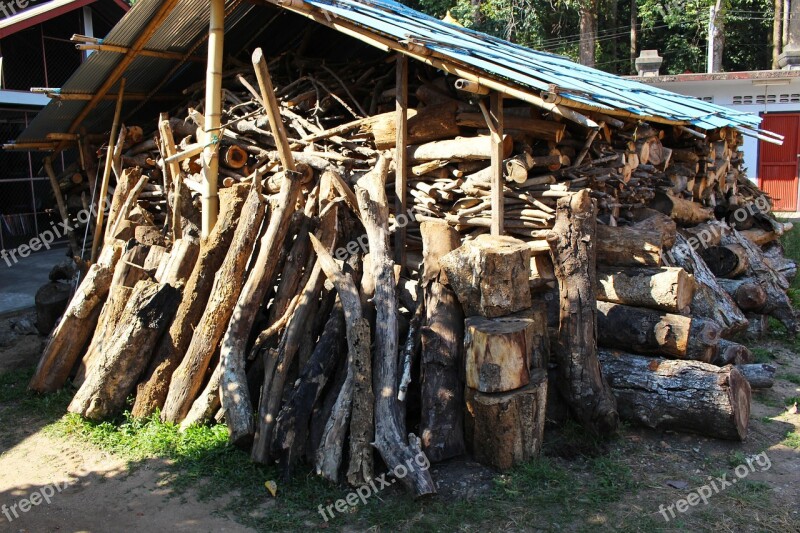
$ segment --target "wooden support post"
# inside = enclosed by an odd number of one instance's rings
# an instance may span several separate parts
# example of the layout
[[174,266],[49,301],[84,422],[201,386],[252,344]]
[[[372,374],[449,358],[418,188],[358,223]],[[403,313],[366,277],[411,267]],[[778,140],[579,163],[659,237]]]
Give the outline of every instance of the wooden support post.
[[77,240],[73,230],[69,224],[69,216],[62,192],[59,185],[58,180],[52,165],[52,161],[51,157],[45,157],[43,163],[44,168],[49,178],[57,204],[62,221],[68,229],[67,232],[73,257],[77,258],[81,258],[82,252],[81,248]]
[[98,199],[98,206],[96,223],[91,254],[91,262],[93,263],[97,260],[98,247],[104,234],[104,229],[103,225],[104,221],[106,196],[108,191],[108,184],[112,168],[112,164],[114,148],[121,112],[125,83],[125,78],[121,78],[118,96],[116,104],[114,117],[110,134],[101,186],[100,193]]
[[203,239],[208,238],[216,222],[219,208],[218,190],[219,146],[219,138],[221,134],[221,110],[224,28],[225,4],[224,0],[210,0],[210,15],[208,49],[208,58],[206,74],[204,141],[206,145],[202,156],[203,174],[202,193],[201,197],[202,207],[202,227],[201,234]]
[[[406,213],[407,205],[408,157],[407,153],[408,137],[408,58],[402,54],[398,54],[396,62],[396,127],[395,160],[395,193],[396,197],[395,214],[396,220],[399,215]],[[405,226],[397,225],[395,232],[395,264],[405,265],[405,257],[406,231]]]
[[284,126],[281,120],[279,106],[275,95],[273,86],[264,55],[261,48],[257,48],[252,55],[252,60],[259,86],[259,87],[272,132],[275,138],[279,157],[285,170],[291,171],[295,171],[295,164]]
[[496,236],[504,233],[503,223],[504,219],[504,197],[503,162],[504,158],[503,149],[503,94],[495,90],[490,96],[490,109],[487,122],[492,133],[492,141],[491,164],[492,171],[491,184],[491,234]]

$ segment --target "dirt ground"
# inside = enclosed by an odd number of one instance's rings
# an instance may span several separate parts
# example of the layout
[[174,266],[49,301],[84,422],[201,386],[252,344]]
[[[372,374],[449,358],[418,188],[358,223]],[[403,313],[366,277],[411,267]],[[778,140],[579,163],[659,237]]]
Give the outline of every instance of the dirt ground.
[[[745,443],[718,441],[697,436],[625,427],[620,437],[604,449],[616,462],[612,468],[629,470],[635,488],[588,517],[581,507],[572,518],[568,509],[554,509],[555,515],[543,517],[534,525],[508,515],[524,504],[513,501],[503,503],[488,520],[490,531],[590,531],[594,530],[659,531],[751,531],[800,532],[800,449],[786,443],[788,432],[800,432],[800,415],[789,399],[800,399],[800,360],[794,344],[772,340],[757,344],[779,370],[775,388],[754,393],[749,437]],[[60,417],[61,410],[48,417],[0,400],[0,532],[111,532],[154,531],[229,532],[270,530],[243,526],[242,516],[232,516],[226,509],[236,492],[201,501],[194,486],[177,492],[171,484],[170,463],[158,457],[132,463],[80,440],[48,432],[46,426]],[[304,518],[289,530],[316,528],[351,531],[429,530],[434,531],[486,531],[487,516],[467,516],[463,525],[458,516],[418,530],[414,521],[433,516],[431,508],[404,500],[393,490],[357,512],[363,516],[356,526],[323,523],[316,514],[316,501],[303,502]],[[433,475],[439,482],[443,508],[467,499],[480,506],[500,478],[475,465],[458,462],[434,467]],[[732,480],[736,466],[763,452],[770,459],[767,469],[760,463],[739,482],[739,490],[729,489],[711,497],[708,505],[699,504],[667,521],[659,514],[660,505],[669,506],[712,479],[726,474]],[[38,336],[15,333],[6,316],[0,323],[0,374],[35,363],[43,341]],[[554,463],[573,473],[579,484],[598,473],[573,467],[582,461],[581,450],[552,441],[548,451]],[[272,502],[265,496],[266,503],[257,513],[279,512],[280,500]],[[397,528],[370,524],[373,519],[391,524],[389,517],[376,518],[382,512],[398,521]],[[25,511],[22,499],[38,504]]]

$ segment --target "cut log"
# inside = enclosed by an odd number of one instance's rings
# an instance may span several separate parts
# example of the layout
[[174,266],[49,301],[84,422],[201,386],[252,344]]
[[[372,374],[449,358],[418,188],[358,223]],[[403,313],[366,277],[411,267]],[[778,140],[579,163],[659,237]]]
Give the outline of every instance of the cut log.
[[70,373],[96,326],[100,313],[101,305],[106,298],[112,281],[115,264],[121,253],[121,247],[117,245],[108,245],[104,250],[96,264],[92,265],[68,306],[61,320],[49,339],[33,376],[27,387],[31,390],[42,393],[56,391],[64,385]]
[[167,422],[177,423],[185,417],[202,385],[209,363],[225,330],[241,290],[240,280],[244,278],[246,265],[257,238],[261,222],[264,216],[265,206],[261,195],[255,188],[251,188],[244,206],[229,250],[220,268],[216,274],[208,302],[195,330],[183,360],[173,374],[169,389],[162,413],[162,419]]
[[[544,120],[521,116],[505,113],[504,119],[504,130],[515,131],[526,134],[538,139],[550,141],[557,143],[562,140],[566,128],[565,124],[548,120]],[[459,112],[456,121],[458,126],[482,129],[487,127],[485,118],[482,113],[466,112]]]
[[662,262],[662,250],[671,246],[674,241],[676,232],[675,227],[655,217],[630,226],[621,226],[615,227],[603,225],[597,225],[597,262],[602,264],[616,266],[660,266]]
[[[436,160],[463,161],[488,160],[491,158],[491,135],[472,137],[464,137],[450,140],[436,141],[420,145],[408,146],[408,152],[409,162],[414,163]],[[513,139],[506,134],[503,138],[503,159],[508,158],[511,154],[513,147]]]
[[665,194],[666,193],[656,192],[654,200],[650,203],[650,207],[670,216],[677,224],[684,226],[694,226],[714,218],[713,210],[709,208],[703,207],[700,203]]
[[545,370],[537,369],[532,372],[530,383],[524,388],[510,392],[490,394],[484,393],[467,388],[465,393],[466,397],[466,436],[476,461],[503,470],[535,458],[540,454],[544,432],[547,392],[547,375]]
[[713,360],[722,329],[713,321],[679,315],[648,309],[604,302],[597,302],[597,317],[598,343],[603,347],[632,350],[641,353],[660,355],[683,359],[696,360],[709,363]]
[[523,242],[511,237],[487,235],[483,234],[440,258],[441,267],[446,271],[448,281],[457,295],[466,316],[500,317],[529,308],[531,304],[530,292],[519,288],[527,287],[530,268],[530,249]]
[[782,322],[790,334],[794,336],[798,331],[798,326],[791,303],[785,291],[790,286],[787,279],[768,265],[760,248],[745,238],[737,230],[731,229],[723,233],[722,244],[736,244],[745,249],[749,260],[749,265],[745,273],[746,276],[758,282],[767,294],[767,302],[760,312],[773,316]]
[[721,278],[735,278],[746,272],[749,266],[749,259],[746,251],[742,246],[733,244],[722,246],[713,246],[705,248],[701,248],[698,252],[700,256],[715,276]]
[[143,280],[135,286],[118,325],[113,334],[113,341],[105,347],[99,357],[98,363],[89,374],[68,407],[68,411],[96,420],[115,414],[122,409],[128,396],[132,393],[141,374],[146,368],[156,343],[174,314],[180,299],[179,290],[169,285]]
[[600,350],[600,356],[604,372],[608,379],[617,401],[621,418],[655,429],[698,433],[709,437],[741,441],[746,439],[750,413],[751,387],[740,371],[733,366],[719,367],[695,361],[686,361],[655,359],[619,352]]
[[737,364],[736,368],[742,373],[752,389],[759,389],[772,388],[776,372],[776,367],[768,364]]
[[[419,144],[444,139],[452,138],[458,135],[460,131],[459,126],[456,122],[456,112],[459,105],[457,101],[452,100],[438,105],[428,106],[418,109],[408,109],[408,144]],[[396,117],[394,111],[369,117],[364,123],[361,129],[372,133],[377,150],[387,150],[395,147],[397,138],[396,131]]]
[[[421,452],[419,439],[412,434],[406,435],[404,421],[400,419],[397,390],[399,380],[397,360],[398,346],[396,285],[395,276],[388,239],[388,204],[385,192],[388,162],[381,156],[374,170],[360,179],[356,193],[362,222],[367,232],[371,259],[371,274],[375,281],[375,294],[374,299],[376,311],[375,342],[375,364],[373,382],[374,390],[378,391],[375,402],[375,445],[388,468],[392,470],[399,465],[410,464]],[[400,480],[418,497],[437,492],[428,470],[412,469]],[[490,145],[488,136],[485,145]]]
[[462,361],[464,329],[463,312],[439,260],[458,247],[459,239],[457,232],[444,221],[424,221],[420,226],[423,243],[423,270],[421,274],[423,289],[425,320],[421,332],[421,414],[420,431],[423,451],[431,462],[437,462],[463,454],[465,447],[463,435],[463,385],[459,377]]
[[743,333],[745,338],[751,340],[759,340],[765,337],[769,331],[769,317],[768,315],[753,313],[749,313],[746,315],[749,323],[747,330]]
[[529,382],[532,370],[538,368],[546,368],[547,353],[542,353],[541,347],[547,339],[546,320],[544,316],[533,318],[533,312],[522,312],[514,315],[490,319],[482,317],[471,317],[466,320],[464,344],[465,348],[466,386],[484,393],[506,392],[526,386]]
[[711,363],[720,366],[724,366],[728,364],[733,364],[740,365],[752,362],[752,354],[749,349],[745,346],[726,339],[720,339],[717,348],[717,354]]
[[696,288],[693,277],[681,268],[667,267],[658,269],[652,268],[638,268],[630,267],[623,269],[606,267],[598,269],[597,300],[618,303],[639,307],[646,307],[676,313],[687,314]]
[[733,280],[725,279],[716,279],[719,285],[736,303],[741,310],[746,311],[757,311],[763,308],[767,301],[767,295],[765,290],[754,280],[747,278]]
[[40,335],[45,336],[49,335],[66,309],[72,295],[71,285],[67,283],[49,282],[38,289],[35,296],[36,318],[36,327]]
[[260,242],[258,255],[254,260],[253,265],[232,312],[232,317],[223,338],[220,351],[220,359],[223,370],[221,384],[221,402],[226,414],[225,418],[229,431],[230,442],[235,444],[250,440],[255,432],[252,415],[253,409],[248,390],[245,368],[246,347],[259,307],[266,295],[267,290],[273,287],[277,264],[292,214],[295,210],[301,186],[298,180],[293,179],[292,174],[287,174],[278,195],[265,232]]
[[682,235],[677,234],[675,245],[665,256],[667,265],[681,267],[693,276],[697,285],[691,306],[692,311],[695,316],[712,320],[723,327],[722,335],[726,337],[747,328],[747,320],[737,305],[719,285],[716,278],[690,244]]
[[[136,417],[147,417],[164,406],[173,373],[180,363],[191,341],[193,334],[208,301],[215,275],[225,258],[236,228],[237,223],[248,189],[248,185],[239,185],[219,191],[220,211],[217,222],[208,238],[202,242],[198,257],[194,264],[190,275],[183,289],[182,299],[169,330],[163,337],[138,389],[132,413]],[[188,261],[181,261],[181,268]]]
[[614,399],[602,374],[596,352],[597,343],[596,334],[597,322],[596,299],[597,284],[596,275],[596,207],[587,189],[558,200],[555,226],[548,238],[560,294],[559,330],[554,355],[559,368],[559,388],[576,417],[588,428],[597,433],[612,433],[618,428],[618,417]]

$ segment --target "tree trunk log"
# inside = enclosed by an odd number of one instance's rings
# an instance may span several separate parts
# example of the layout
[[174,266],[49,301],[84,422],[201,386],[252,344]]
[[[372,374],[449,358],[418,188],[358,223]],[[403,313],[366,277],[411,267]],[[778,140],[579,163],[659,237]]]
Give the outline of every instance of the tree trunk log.
[[476,461],[503,470],[535,458],[540,454],[544,432],[547,392],[547,377],[545,369],[537,369],[531,373],[530,383],[524,388],[508,392],[490,394],[477,391],[470,388],[466,388],[466,435]]
[[650,207],[670,216],[678,225],[687,226],[693,226],[714,219],[713,209],[704,207],[700,203],[693,201],[668,195],[664,193],[656,192],[654,200],[650,202]]
[[737,364],[736,368],[742,373],[752,389],[757,389],[772,388],[776,372],[776,367],[768,364]]
[[208,302],[195,330],[183,360],[173,374],[161,418],[167,422],[177,423],[185,417],[202,384],[207,368],[228,323],[241,290],[240,280],[244,277],[246,266],[252,252],[264,214],[265,206],[260,194],[255,188],[251,188],[244,206],[228,252],[220,268],[216,274]]
[[684,361],[656,359],[601,349],[600,356],[605,374],[617,399],[620,415],[623,419],[655,429],[693,432],[712,437],[740,441],[746,438],[750,412],[751,388],[744,376],[733,366],[719,367],[695,361]]
[[246,347],[257,313],[268,289],[272,289],[277,264],[292,214],[295,210],[301,184],[287,174],[277,198],[266,230],[261,240],[258,255],[254,260],[252,269],[235,305],[221,345],[220,359],[223,370],[221,382],[221,401],[229,431],[229,439],[233,444],[251,440],[254,432],[253,408],[248,389],[245,369]]
[[642,308],[604,302],[598,302],[598,341],[601,346],[611,348],[635,350],[636,352],[667,356],[676,358],[694,360],[710,363],[714,358],[721,331],[720,327],[712,321],[699,318],[673,314]]
[[720,278],[735,278],[746,272],[749,266],[749,259],[746,251],[742,246],[733,244],[722,246],[714,246],[700,249],[699,254],[714,275]]
[[448,279],[440,262],[441,258],[458,247],[460,239],[457,232],[444,221],[424,221],[420,226],[423,242],[423,269],[421,278],[424,302],[425,320],[420,333],[421,347],[421,416],[420,431],[423,451],[432,463],[461,455],[465,450],[463,431],[463,385],[460,378],[464,331],[464,319],[462,308],[448,283]]
[[713,320],[723,328],[722,335],[727,337],[746,328],[747,321],[744,315],[733,300],[719,285],[716,278],[690,244],[682,235],[677,234],[675,245],[665,256],[668,265],[681,267],[694,277],[697,287],[691,305],[692,312],[695,316]]
[[554,355],[559,368],[559,388],[578,419],[595,433],[612,433],[618,428],[618,417],[614,399],[604,378],[597,358],[596,259],[594,244],[596,240],[596,208],[587,189],[558,200],[555,226],[548,238],[559,287],[560,301],[560,312],[558,338]]
[[598,300],[629,305],[639,307],[646,307],[676,313],[688,314],[689,308],[696,288],[693,277],[681,268],[671,268],[667,267],[658,269],[636,268],[629,267],[622,269],[602,268],[598,270],[598,286],[597,296]]
[[113,278],[114,267],[121,253],[121,247],[115,244],[106,247],[98,262],[90,268],[67,308],[60,322],[51,335],[28,387],[31,390],[42,393],[56,391],[64,385],[95,327],[99,317],[101,306],[107,295]]
[[141,280],[133,290],[119,323],[113,334],[114,341],[104,348],[96,365],[74,397],[68,408],[69,412],[80,414],[91,419],[98,420],[116,413],[123,408],[127,397],[132,393],[139,378],[147,365],[153,349],[160,336],[166,328],[180,300],[179,291],[170,285]]
[[466,316],[501,317],[529,308],[531,304],[530,291],[520,289],[527,286],[530,272],[530,248],[523,242],[511,237],[495,236],[484,234],[440,258],[441,267],[446,272],[448,282],[456,293]]
[[[374,302],[376,307],[374,388],[377,392],[375,403],[375,445],[390,471],[415,459],[422,453],[419,439],[412,434],[405,435],[405,424],[401,418],[397,397],[398,378],[397,351],[398,343],[396,286],[394,268],[388,240],[388,204],[385,191],[385,184],[388,171],[388,162],[384,157],[380,157],[374,169],[359,180],[356,192],[362,221],[367,233],[371,258],[371,272],[375,282]],[[408,468],[408,475],[400,479],[417,497],[435,493],[436,489],[430,474],[427,470]],[[487,136],[485,146],[491,145]]]
[[173,373],[180,363],[191,341],[193,334],[208,301],[215,275],[226,257],[248,189],[248,185],[240,185],[219,191],[220,211],[216,225],[207,239],[202,242],[198,257],[194,264],[188,280],[183,288],[182,299],[168,332],[163,337],[156,349],[155,354],[138,389],[132,413],[136,417],[146,417],[164,406]]
[[602,264],[616,266],[662,266],[662,249],[670,247],[675,238],[675,228],[658,219],[653,220],[648,219],[633,225],[614,227],[603,225],[597,225],[597,262]]
[[747,278],[737,279],[738,280],[716,279],[719,285],[735,302],[742,311],[757,311],[763,308],[767,301],[767,296],[766,292],[755,280]]
[[752,362],[752,355],[749,349],[745,346],[726,339],[720,339],[717,348],[717,352],[711,364],[719,366],[724,366],[728,364],[733,364],[740,365]]
[[[485,134],[484,136],[468,137],[438,141],[408,147],[409,163],[416,163],[434,160],[464,161],[487,160],[491,158],[491,137]],[[506,134],[503,138],[503,159],[509,158],[513,148],[513,139]]]

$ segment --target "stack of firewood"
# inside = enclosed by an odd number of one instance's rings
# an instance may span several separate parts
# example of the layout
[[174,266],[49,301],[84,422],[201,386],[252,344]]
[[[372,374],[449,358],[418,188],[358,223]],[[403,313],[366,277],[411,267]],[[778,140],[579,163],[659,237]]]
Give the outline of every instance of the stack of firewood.
[[[339,66],[286,56],[272,63],[274,96],[255,88],[265,85],[238,66],[225,74],[223,127],[214,137],[219,159],[219,215],[208,238],[199,239],[205,142],[200,83],[185,90],[186,101],[171,117],[163,114],[147,136],[138,128],[121,128],[111,164],[115,177],[99,255],[88,269],[45,350],[30,387],[43,393],[62,388],[69,378],[78,389],[68,410],[97,420],[130,409],[137,418],[153,415],[182,426],[225,420],[233,443],[250,448],[257,462],[278,462],[286,475],[304,461],[326,478],[358,485],[369,481],[381,461],[392,470],[422,451],[434,462],[472,451],[479,460],[504,468],[537,454],[541,446],[545,403],[563,402],[573,417],[598,434],[616,430],[620,418],[659,428],[693,431],[721,438],[745,438],[752,385],[770,385],[769,369],[756,364],[736,335],[762,335],[766,316],[775,316],[793,333],[797,327],[786,291],[797,267],[784,257],[777,238],[788,228],[769,215],[769,201],[742,173],[741,136],[730,128],[702,134],[685,127],[630,121],[589,113],[601,128],[589,130],[515,100],[506,100],[504,121],[505,237],[491,237],[491,140],[481,101],[454,88],[454,80],[421,67],[416,72],[408,123],[409,213],[397,212],[394,189],[396,124],[392,66],[384,62]],[[436,491],[429,472],[417,470],[402,479],[417,496]],[[404,264],[396,264],[395,227],[405,234]],[[79,190],[92,184],[71,170],[63,180]],[[98,166],[87,149],[84,170]]]

